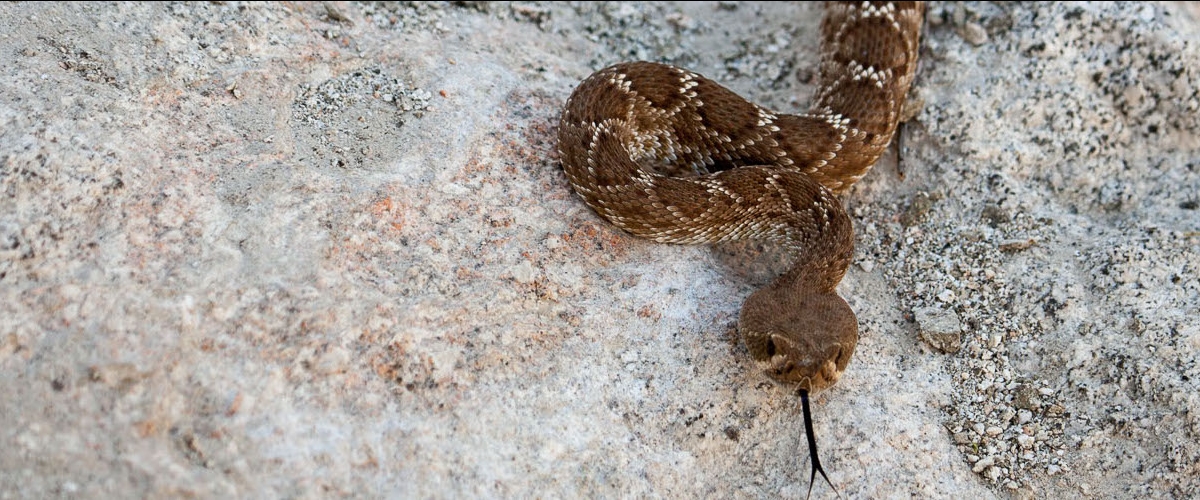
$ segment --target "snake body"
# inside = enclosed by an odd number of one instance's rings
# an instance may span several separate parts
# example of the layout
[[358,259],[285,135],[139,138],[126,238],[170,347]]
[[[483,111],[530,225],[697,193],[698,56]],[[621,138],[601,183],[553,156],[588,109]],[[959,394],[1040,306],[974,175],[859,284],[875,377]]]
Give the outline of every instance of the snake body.
[[820,392],[837,382],[847,367],[858,339],[856,315],[835,290],[853,257],[852,223],[837,197],[865,175],[892,140],[917,66],[918,43],[923,14],[922,2],[830,2],[822,22],[818,88],[807,114],[787,115],[763,109],[710,80],[682,68],[647,62],[622,63],[598,71],[582,82],[566,103],[559,127],[559,150],[564,170],[575,191],[596,213],[624,231],[660,242],[682,244],[711,243],[750,238],[771,240],[785,246],[794,261],[790,269],[744,301],[737,326],[752,358],[765,374],[780,382],[796,385],[804,394]]

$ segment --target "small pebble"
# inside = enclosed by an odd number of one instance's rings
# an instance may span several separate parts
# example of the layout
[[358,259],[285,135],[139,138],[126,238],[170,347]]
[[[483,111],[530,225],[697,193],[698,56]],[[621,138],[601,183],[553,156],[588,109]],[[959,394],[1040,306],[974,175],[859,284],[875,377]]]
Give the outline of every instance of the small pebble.
[[991,456],[988,456],[977,461],[972,468],[973,472],[979,473],[990,467],[994,465],[995,461],[995,458]]
[[1019,434],[1017,437],[1018,446],[1019,445],[1023,448],[1031,448],[1035,442],[1034,438],[1025,434]]
[[998,480],[1004,473],[1003,468],[997,467],[991,467],[986,470],[985,474],[990,480],[994,482]]
[[920,337],[928,344],[939,351],[946,353],[956,353],[961,349],[963,325],[956,313],[952,310],[933,307],[927,307],[914,310],[914,316],[917,324]]
[[963,39],[972,45],[977,46],[981,45],[987,42],[988,36],[985,28],[977,23],[972,22],[968,22],[962,27],[961,34]]

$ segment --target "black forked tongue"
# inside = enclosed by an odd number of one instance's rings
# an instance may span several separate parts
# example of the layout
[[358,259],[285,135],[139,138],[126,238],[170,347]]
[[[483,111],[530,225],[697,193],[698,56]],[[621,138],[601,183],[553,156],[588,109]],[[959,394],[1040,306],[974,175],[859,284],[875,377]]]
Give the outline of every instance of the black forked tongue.
[[829,479],[822,467],[820,463],[812,422],[811,412],[809,402],[808,391],[802,388],[799,392],[801,397],[805,428],[812,467],[812,471],[810,475],[810,483],[808,491],[807,498],[811,498],[812,487],[815,480],[815,477],[818,471],[834,491],[840,500],[840,494]]

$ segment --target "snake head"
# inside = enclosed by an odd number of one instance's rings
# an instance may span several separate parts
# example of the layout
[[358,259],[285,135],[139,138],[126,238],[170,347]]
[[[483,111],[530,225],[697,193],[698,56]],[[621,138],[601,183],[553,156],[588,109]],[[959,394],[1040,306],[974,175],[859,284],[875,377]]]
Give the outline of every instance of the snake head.
[[807,293],[790,288],[767,287],[752,294],[743,306],[739,323],[739,329],[751,355],[761,370],[772,379],[816,394],[836,383],[849,363],[858,339],[857,322],[852,310],[841,297],[833,293]]

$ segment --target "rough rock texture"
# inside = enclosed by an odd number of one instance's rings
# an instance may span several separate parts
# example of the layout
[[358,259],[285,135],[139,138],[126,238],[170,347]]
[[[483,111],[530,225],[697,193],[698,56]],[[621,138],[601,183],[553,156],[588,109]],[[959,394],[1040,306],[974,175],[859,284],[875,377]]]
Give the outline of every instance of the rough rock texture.
[[[809,480],[799,406],[791,392],[754,373],[734,329],[740,301],[782,269],[770,247],[669,247],[629,237],[604,224],[569,191],[552,143],[559,110],[575,84],[595,69],[621,60],[648,59],[685,65],[775,109],[802,109],[813,89],[818,6],[803,4],[561,4],[478,2],[442,4],[3,4],[0,10],[0,334],[0,497],[560,496],[803,497]],[[1200,79],[1197,11],[1181,4],[936,4],[931,5],[914,99],[925,103],[901,130],[898,147],[846,197],[857,229],[857,260],[840,289],[859,315],[862,339],[846,377],[814,407],[824,465],[843,494],[852,497],[1183,497],[1200,486]],[[965,324],[961,351],[937,354],[919,340],[913,312],[931,306],[953,311]]]
[[961,348],[962,344],[963,324],[953,310],[942,309],[937,307],[925,307],[913,310],[914,319],[918,333],[921,339],[939,351],[952,354],[958,352]]

